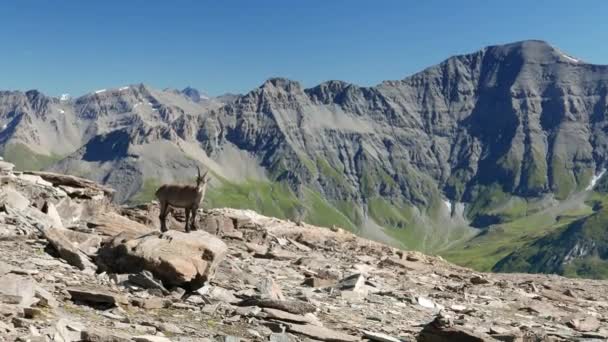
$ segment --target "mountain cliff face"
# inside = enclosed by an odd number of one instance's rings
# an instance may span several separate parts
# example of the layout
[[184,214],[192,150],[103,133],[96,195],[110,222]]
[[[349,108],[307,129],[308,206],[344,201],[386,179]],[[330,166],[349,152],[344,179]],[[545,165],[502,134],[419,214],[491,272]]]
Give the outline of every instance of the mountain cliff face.
[[[508,227],[509,223],[562,206],[566,208],[602,174],[608,154],[607,125],[608,66],[592,65],[575,59],[542,41],[524,41],[511,44],[487,47],[475,53],[454,57],[400,81],[386,81],[374,87],[364,87],[333,80],[308,89],[293,81],[274,77],[247,94],[202,100],[199,92],[189,87],[181,91],[158,91],[142,85],[99,91],[67,102],[32,91],[0,93],[0,139],[5,158],[27,168],[44,168],[81,175],[116,187],[118,202],[148,200],[159,182],[192,179],[196,165],[203,164],[216,176],[207,201],[210,206],[250,207],[274,216],[301,219],[320,225],[339,224],[364,235],[428,251],[450,250]],[[490,251],[491,259],[497,261],[513,250]],[[584,198],[575,204],[584,205]]]

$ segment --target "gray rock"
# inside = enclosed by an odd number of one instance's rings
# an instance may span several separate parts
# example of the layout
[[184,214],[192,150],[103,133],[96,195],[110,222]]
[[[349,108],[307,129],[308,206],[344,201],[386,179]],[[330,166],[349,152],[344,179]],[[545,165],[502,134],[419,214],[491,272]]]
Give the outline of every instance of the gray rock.
[[370,340],[374,341],[385,342],[400,342],[400,340],[399,339],[386,334],[380,333],[364,330],[363,333],[364,337],[365,337]]
[[167,286],[183,286],[187,285],[196,288],[202,286],[205,282],[213,277],[216,269],[227,253],[227,245],[218,238],[203,231],[195,231],[187,233],[171,230],[161,234],[155,233],[142,236],[132,240],[127,240],[123,235],[119,234],[109,243],[100,249],[98,261],[108,268],[117,273],[137,273],[147,269]]
[[237,304],[240,306],[256,306],[264,308],[270,308],[285,311],[294,314],[303,314],[315,312],[316,308],[313,304],[296,300],[283,300],[285,301],[275,300],[254,298],[250,298],[242,301]]
[[156,289],[160,290],[163,294],[168,295],[169,291],[165,288],[161,282],[155,279],[152,273],[144,269],[142,272],[135,274],[130,274],[127,279],[132,283],[140,286],[147,289]]
[[68,319],[61,318],[56,322],[54,327],[55,332],[53,336],[53,341],[69,342],[73,342],[80,341],[82,333],[78,330],[74,330],[70,327]]
[[151,310],[156,309],[160,309],[164,307],[166,307],[165,301],[161,298],[155,297],[152,297],[148,298],[137,298],[132,300],[132,305],[140,307],[144,309],[149,309]]
[[600,323],[598,319],[592,316],[585,316],[587,317],[573,318],[567,322],[567,325],[573,328],[578,331],[585,332],[591,332],[596,331],[600,327]]
[[287,326],[288,331],[294,333],[303,335],[319,340],[324,341],[345,342],[349,342],[358,341],[361,339],[359,337],[353,336],[337,331],[323,327],[311,325],[289,324]]
[[418,341],[437,342],[486,342],[495,341],[495,339],[487,335],[469,330],[465,328],[454,325],[451,317],[442,315],[440,314],[431,322],[424,326],[418,337]]
[[157,328],[161,331],[166,333],[177,334],[183,334],[184,332],[183,330],[176,325],[171,323],[160,323]]
[[74,287],[72,288],[68,288],[67,291],[70,295],[72,300],[80,302],[98,304],[107,304],[116,306],[122,304],[128,304],[128,301],[123,295],[115,293],[102,289],[97,289],[84,287],[80,287],[76,288]]
[[35,297],[39,299],[38,305],[46,307],[51,309],[55,309],[59,307],[59,304],[56,298],[49,292],[45,289],[40,286],[41,285],[36,285],[35,288]]
[[138,342],[170,342],[172,341],[168,338],[162,336],[146,335],[139,335],[141,336],[136,336],[132,338],[133,341]]
[[270,318],[288,322],[303,323],[317,325],[318,321],[311,317],[300,315],[293,314],[285,311],[269,308],[264,308],[263,311],[266,314],[267,318]]
[[258,283],[256,287],[260,294],[261,298],[276,300],[284,300],[285,298],[283,294],[279,285],[275,282],[273,278],[269,277],[265,277]]
[[3,186],[5,187],[0,188],[0,202],[9,206],[17,210],[23,210],[29,206],[30,202],[26,197],[16,190],[7,186]]
[[285,333],[272,333],[269,337],[269,341],[272,342],[292,342],[296,341],[296,338],[293,336],[289,334]]
[[35,302],[35,288],[36,284],[33,279],[13,274],[6,274],[0,277],[0,296],[8,296],[14,298],[12,303],[22,306],[29,306]]
[[64,227],[62,220],[54,204],[50,202],[46,201],[41,211],[48,215],[52,223],[51,227],[56,228],[63,229]]
[[100,328],[88,328],[81,332],[81,337],[83,342],[132,342],[130,335],[116,331],[112,331]]
[[61,258],[65,260],[70,264],[82,270],[86,270],[90,273],[96,270],[96,265],[92,263],[88,256],[76,247],[68,238],[64,233],[69,231],[56,228],[48,228],[40,230],[44,236],[57,251]]

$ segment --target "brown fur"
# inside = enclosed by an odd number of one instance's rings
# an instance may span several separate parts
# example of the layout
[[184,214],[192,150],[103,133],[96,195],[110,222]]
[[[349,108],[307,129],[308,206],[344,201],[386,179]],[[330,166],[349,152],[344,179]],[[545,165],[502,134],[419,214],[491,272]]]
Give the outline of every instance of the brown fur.
[[159,218],[161,222],[161,231],[167,231],[166,224],[166,216],[168,212],[169,206],[177,208],[184,208],[186,220],[185,227],[186,232],[190,231],[192,226],[196,230],[195,224],[197,211],[204,198],[207,184],[210,180],[207,176],[207,171],[201,178],[200,171],[197,166],[198,173],[196,185],[166,184],[159,187],[155,194],[160,203],[160,213]]

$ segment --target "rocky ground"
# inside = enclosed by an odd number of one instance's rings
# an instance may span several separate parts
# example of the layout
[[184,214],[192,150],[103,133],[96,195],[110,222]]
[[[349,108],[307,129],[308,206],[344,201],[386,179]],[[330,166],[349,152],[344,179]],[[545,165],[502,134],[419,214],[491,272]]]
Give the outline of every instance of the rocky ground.
[[608,337],[608,282],[526,274],[481,274],[448,263],[440,258],[409,251],[403,251],[361,238],[339,228],[328,229],[261,216],[252,211],[229,209],[201,211],[197,223],[199,230],[183,233],[183,217],[180,210],[172,213],[167,234],[158,232],[158,208],[154,203],[133,207],[120,207],[110,204],[112,190],[78,178],[48,173],[13,173],[11,164],[0,162],[0,341],[317,341],[605,341]]

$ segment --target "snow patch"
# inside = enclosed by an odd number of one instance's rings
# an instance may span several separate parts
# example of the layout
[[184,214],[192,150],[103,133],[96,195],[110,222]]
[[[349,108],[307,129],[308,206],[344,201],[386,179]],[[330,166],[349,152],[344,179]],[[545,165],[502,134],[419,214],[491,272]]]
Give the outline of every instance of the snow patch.
[[141,106],[141,103],[136,103],[133,108],[137,108],[140,104]]
[[101,90],[97,90],[96,89],[95,94],[98,94],[106,92],[106,89],[99,89]]
[[2,130],[5,130],[6,129],[8,125],[6,124],[5,123],[2,127]]
[[62,109],[61,109],[58,111],[62,114],[63,114],[66,112]]
[[591,180],[589,185],[586,187],[586,191],[591,190],[593,189],[599,179],[603,176],[606,171],[606,169],[602,169],[599,174],[593,176]]
[[60,101],[67,101],[71,99],[71,98],[70,94],[66,93],[65,93],[60,96]]
[[577,63],[581,61],[579,60],[574,58],[562,53],[562,56],[567,59],[575,63]]
[[122,87],[117,90],[121,91],[124,91],[129,89],[129,86],[124,86],[126,87]]

